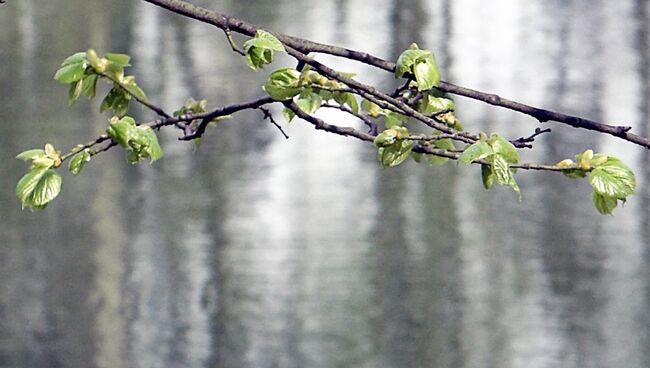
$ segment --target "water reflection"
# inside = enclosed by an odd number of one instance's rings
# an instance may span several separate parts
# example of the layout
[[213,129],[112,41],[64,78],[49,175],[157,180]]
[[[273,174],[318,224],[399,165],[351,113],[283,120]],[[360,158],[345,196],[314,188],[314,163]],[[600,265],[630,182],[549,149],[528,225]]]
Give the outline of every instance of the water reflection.
[[[589,147],[617,152],[639,172],[640,193],[612,217],[598,217],[588,201],[588,186],[558,176],[535,173],[518,175],[526,199],[520,204],[505,188],[484,192],[475,171],[453,166],[429,169],[410,164],[390,171],[377,167],[372,147],[316,132],[300,121],[287,126],[288,141],[252,111],[210,131],[199,150],[177,141],[175,132],[161,134],[167,157],[154,166],[130,167],[117,150],[93,161],[80,179],[66,177],[63,197],[43,213],[20,212],[12,189],[23,168],[11,160],[0,161],[5,178],[0,193],[4,214],[0,229],[0,367],[136,367],[377,367],[647,367],[649,260],[645,246],[648,232],[647,152],[615,140],[549,124],[557,134],[541,138],[539,150],[524,153],[529,160],[557,160]],[[221,2],[220,9],[278,31],[361,49],[392,59],[412,41],[434,49],[448,80],[596,119],[629,123],[637,132],[648,132],[649,10],[645,1],[596,2],[459,0],[451,2],[346,1]],[[0,82],[6,92],[0,106],[2,152],[6,158],[49,137],[62,147],[86,140],[102,130],[106,119],[87,101],[68,109],[61,85],[46,82],[63,56],[84,47],[128,52],[134,56],[135,71],[151,98],[172,110],[187,97],[204,97],[216,105],[259,96],[264,73],[253,74],[225,45],[223,35],[204,25],[185,21],[142,2],[65,1],[55,6],[26,0],[1,6]],[[469,128],[499,131],[510,137],[527,135],[536,127],[526,117],[458,98],[461,117]],[[395,82],[385,73],[369,72],[361,65],[323,57],[340,70],[363,73],[363,80],[391,88]],[[359,125],[329,111],[322,116],[344,124]],[[139,119],[151,116],[136,108]]]

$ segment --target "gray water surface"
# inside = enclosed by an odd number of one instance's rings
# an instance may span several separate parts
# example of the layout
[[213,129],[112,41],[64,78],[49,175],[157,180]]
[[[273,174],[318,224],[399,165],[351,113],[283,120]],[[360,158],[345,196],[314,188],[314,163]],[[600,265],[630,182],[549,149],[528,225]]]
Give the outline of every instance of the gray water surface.
[[[0,367],[582,367],[650,367],[650,311],[648,151],[616,139],[548,123],[554,134],[540,137],[534,149],[522,153],[526,161],[555,162],[588,149],[614,153],[636,170],[640,191],[612,216],[599,216],[591,204],[589,184],[554,174],[522,172],[517,175],[525,201],[503,187],[484,191],[477,168],[407,164],[394,169],[380,169],[372,145],[316,131],[302,120],[283,126],[291,138],[287,140],[257,112],[243,113],[209,131],[199,149],[176,140],[178,132],[161,132],[166,157],[153,165],[130,166],[117,149],[95,158],[78,178],[65,173],[62,195],[43,212],[21,211],[13,189],[26,167],[14,155],[49,142],[63,148],[90,140],[105,129],[108,117],[98,114],[98,101],[67,106],[67,89],[51,79],[63,58],[86,48],[132,54],[135,74],[150,98],[172,112],[189,97],[207,98],[212,107],[259,97],[266,72],[254,74],[230,48],[220,30],[175,16],[141,1],[66,0],[62,1],[10,0],[0,7],[0,208]],[[647,136],[650,125],[650,3],[644,0],[592,1],[494,0],[204,1],[196,2],[245,19],[267,29],[358,49],[392,60],[413,41],[435,52],[447,81],[588,118],[631,125],[637,133]],[[469,130],[498,131],[511,138],[529,135],[539,124],[525,116],[458,97],[458,114]],[[389,90],[396,84],[391,75],[339,59],[321,58],[339,70],[359,73],[360,79]],[[339,124],[362,128],[360,124],[330,112],[320,115]],[[132,113],[142,121],[154,116],[137,106]],[[275,66],[295,64],[281,56]]]

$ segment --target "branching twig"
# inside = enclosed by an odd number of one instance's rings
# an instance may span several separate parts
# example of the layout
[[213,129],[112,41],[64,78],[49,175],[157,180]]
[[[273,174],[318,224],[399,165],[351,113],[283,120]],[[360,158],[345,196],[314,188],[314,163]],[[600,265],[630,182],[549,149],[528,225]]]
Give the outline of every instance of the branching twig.
[[321,119],[307,113],[300,108],[296,103],[291,100],[283,101],[283,104],[292,111],[295,115],[304,120],[305,120],[314,125],[317,130],[324,130],[336,134],[344,136],[351,136],[364,141],[373,142],[375,137],[374,135],[368,134],[349,127],[343,127],[329,124]]
[[245,52],[238,47],[232,36],[232,31],[228,28],[223,29],[223,30],[230,45],[233,51],[243,56],[246,56]]
[[105,73],[97,73],[111,81],[118,86],[127,93],[138,102],[144,106],[155,112],[159,116],[167,118],[172,117],[161,108],[147,101],[142,99],[132,92],[118,81],[111,76]]
[[[266,104],[274,102],[274,100],[267,96],[248,102],[239,104],[235,104],[216,109],[208,113],[192,115],[191,120],[201,119],[201,123],[197,127],[192,134],[182,136],[178,140],[191,140],[199,138],[203,135],[209,123],[218,117],[228,115],[240,111],[248,109],[256,109]],[[190,119],[187,115],[184,119]]]
[[282,128],[275,120],[269,109],[268,109],[264,107],[259,107],[258,109],[262,111],[264,119],[268,119],[270,123],[274,125],[282,134],[285,138],[285,139],[289,139],[289,137],[284,131]]
[[104,147],[98,150],[91,153],[93,155],[99,154],[99,153],[107,151],[113,147],[118,145],[118,143],[114,140],[110,139],[112,140]]
[[[531,106],[509,100],[494,94],[481,92],[442,81],[438,87],[441,91],[470,98],[523,113],[533,117],[541,122],[554,121],[576,127],[609,134],[650,149],[650,139],[628,132],[632,129],[628,126],[618,126],[605,124],[582,118]],[[294,37],[283,35],[276,35],[288,48],[289,53],[300,61],[310,65],[323,72],[322,68],[316,66],[315,61],[311,63],[297,55],[308,58],[307,53],[323,53],[361,62],[391,72],[395,71],[395,64],[367,53],[318,43]],[[215,26],[221,29],[228,29],[249,36],[253,36],[257,30],[256,26],[226,15],[190,4],[181,0],[144,0],[174,12]],[[382,96],[376,94],[375,91],[362,89],[366,94],[376,97],[392,104],[401,109],[394,97],[386,95]],[[356,88],[360,86],[350,83],[350,79],[332,72],[323,74]],[[412,115],[432,127],[431,120],[423,120],[422,116]],[[405,110],[409,116],[413,114],[411,110]]]
[[374,136],[378,135],[378,126],[376,122],[370,117],[366,115],[360,113],[356,113],[349,108],[345,106],[326,103],[321,104],[322,107],[337,109],[341,111],[345,112],[356,117],[364,122],[364,123],[369,129],[368,133]]
[[[550,133],[552,129],[548,128],[544,129],[538,128],[536,128],[534,132],[534,133],[527,137],[522,137],[510,142],[517,146],[521,144],[528,144],[533,142],[537,136],[538,136],[545,133]],[[527,147],[532,147],[532,145],[528,145]]]
[[110,137],[106,134],[101,134],[99,137],[85,144],[77,146],[76,148],[69,153],[64,155],[60,158],[62,162],[79,152],[92,147],[110,139]]

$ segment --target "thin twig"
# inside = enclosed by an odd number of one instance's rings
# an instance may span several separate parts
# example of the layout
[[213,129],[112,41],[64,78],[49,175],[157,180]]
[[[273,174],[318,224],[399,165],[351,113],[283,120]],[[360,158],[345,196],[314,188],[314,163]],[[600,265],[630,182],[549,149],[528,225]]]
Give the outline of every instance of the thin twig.
[[522,137],[510,142],[513,143],[516,147],[517,145],[518,144],[524,144],[531,143],[535,141],[536,137],[542,134],[551,132],[551,128],[542,129],[538,127],[538,128],[535,129],[534,133],[527,137]]
[[120,82],[109,75],[104,73],[98,73],[98,75],[102,76],[108,79],[118,86],[127,93],[138,102],[144,106],[155,112],[159,116],[167,118],[172,117],[161,108],[147,101],[140,98],[123,85]]
[[110,137],[106,134],[101,134],[99,137],[85,144],[76,146],[72,151],[60,157],[62,162],[66,160],[76,154],[84,150],[92,147],[105,141],[110,139]]
[[344,136],[351,136],[364,141],[373,142],[375,137],[374,135],[368,134],[349,127],[344,127],[328,124],[323,120],[307,113],[300,108],[296,103],[291,100],[282,102],[284,105],[292,111],[296,116],[313,124],[316,129],[323,130],[336,134]]
[[332,104],[328,103],[324,103],[320,106],[323,107],[337,109],[352,115],[364,122],[364,123],[369,129],[368,133],[372,135],[378,135],[378,126],[376,122],[370,117],[366,115],[359,113],[355,112],[349,108],[345,106]]
[[[650,139],[629,132],[632,128],[625,126],[609,125],[578,117],[564,114],[527,105],[506,99],[494,94],[481,92],[442,81],[438,87],[441,91],[466,97],[526,114],[535,118],[540,122],[555,121],[575,127],[609,134],[650,149]],[[222,29],[228,29],[249,36],[254,36],[258,28],[253,25],[238,19],[210,10],[196,6],[181,0],[144,0],[174,12],[215,26]],[[304,55],[311,53],[323,53],[358,61],[394,73],[395,64],[370,54],[344,48],[321,44],[303,39],[284,35],[276,35],[281,42],[295,51]],[[304,60],[299,59],[299,61],[312,65]],[[335,78],[344,83],[345,79]],[[371,95],[375,95],[367,91]]]
[[233,51],[243,56],[247,55],[244,51],[240,49],[234,40],[232,36],[232,31],[228,28],[224,28],[223,30],[230,45]]
[[258,109],[262,111],[264,119],[268,119],[270,123],[274,125],[282,134],[285,138],[285,139],[289,139],[289,136],[285,133],[283,129],[275,120],[269,109],[268,109],[264,107],[259,107]]
[[[225,106],[214,110],[208,113],[207,113],[181,117],[187,121],[187,119],[196,120],[200,118],[201,122],[197,127],[192,134],[182,136],[178,140],[191,140],[199,138],[205,133],[206,128],[211,121],[218,117],[228,115],[242,110],[251,109],[256,109],[264,105],[275,102],[271,97],[267,96],[253,101]],[[170,125],[168,121],[165,125]],[[170,124],[177,123],[175,121]]]
[[111,141],[104,147],[96,151],[90,153],[93,155],[93,156],[102,152],[106,152],[107,151],[118,144],[116,141],[111,139]]

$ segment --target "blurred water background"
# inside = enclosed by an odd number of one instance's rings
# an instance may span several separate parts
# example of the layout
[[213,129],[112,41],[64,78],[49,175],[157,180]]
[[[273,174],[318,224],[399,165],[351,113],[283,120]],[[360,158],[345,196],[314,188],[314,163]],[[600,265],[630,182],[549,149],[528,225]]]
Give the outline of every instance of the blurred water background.
[[[13,189],[26,167],[14,155],[49,142],[63,149],[91,139],[105,129],[107,117],[98,113],[98,101],[67,106],[67,89],[51,79],[64,57],[86,48],[132,54],[135,73],[152,100],[172,111],[190,97],[207,98],[212,107],[259,97],[266,73],[253,73],[228,46],[220,30],[167,13],[142,1],[63,0],[59,1],[11,0],[0,7],[0,209],[0,367],[530,367],[650,367],[650,288],[648,151],[613,138],[548,123],[555,133],[539,138],[535,150],[522,153],[526,161],[556,162],[588,148],[617,154],[638,173],[639,193],[612,216],[599,216],[591,204],[589,184],[550,173],[521,172],[517,177],[525,195],[521,204],[509,189],[483,190],[477,168],[407,164],[391,170],[379,168],[372,145],[316,131],[301,120],[286,126],[288,141],[257,112],[240,114],[207,133],[199,150],[177,140],[177,131],[161,133],[167,157],[153,165],[130,166],[117,149],[95,158],[77,179],[65,173],[62,195],[43,212],[21,211]],[[603,121],[626,123],[647,137],[650,118],[650,3],[644,0],[529,0],[452,0],[196,1],[271,30],[367,51],[392,60],[413,41],[435,52],[446,80],[540,106]],[[511,138],[529,135],[538,124],[526,116],[457,97],[459,115],[469,130],[498,131]],[[388,90],[396,84],[391,75],[342,60],[323,58],[340,70],[359,73],[359,78]],[[324,115],[338,123],[360,126],[337,115]],[[143,121],[153,116],[137,107],[133,113]],[[282,57],[275,65],[295,65]]]

